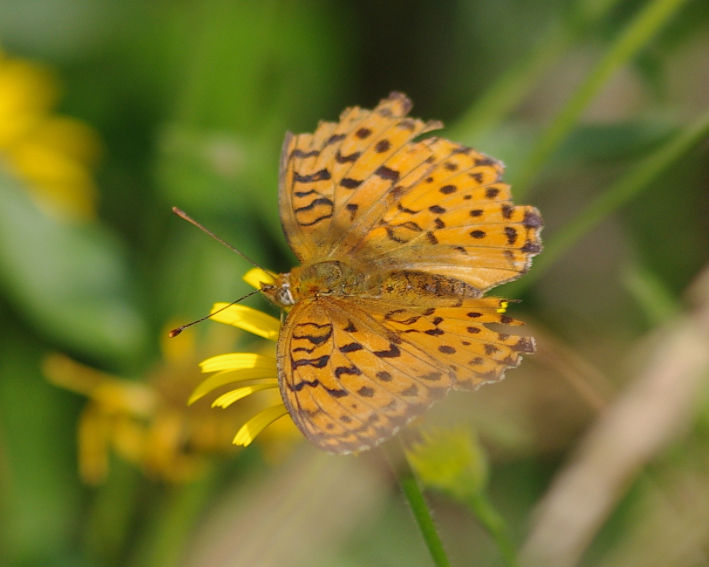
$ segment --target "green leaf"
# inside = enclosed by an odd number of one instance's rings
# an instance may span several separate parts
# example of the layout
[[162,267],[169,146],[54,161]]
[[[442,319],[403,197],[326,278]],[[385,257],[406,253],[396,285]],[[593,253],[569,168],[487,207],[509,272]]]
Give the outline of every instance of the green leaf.
[[61,346],[113,362],[135,356],[146,341],[146,327],[128,292],[128,272],[119,243],[106,229],[97,223],[69,223],[47,215],[39,208],[18,181],[6,174],[0,177],[0,286],[22,316],[33,326]]

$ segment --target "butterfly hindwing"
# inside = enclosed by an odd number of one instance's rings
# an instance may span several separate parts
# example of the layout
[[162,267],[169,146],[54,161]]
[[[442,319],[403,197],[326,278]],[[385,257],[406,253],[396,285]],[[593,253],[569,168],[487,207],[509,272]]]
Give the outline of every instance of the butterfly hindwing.
[[326,297],[298,303],[289,314],[283,329],[278,351],[282,395],[294,421],[310,441],[327,451],[340,453],[366,449],[391,435],[401,426],[424,411],[451,388],[470,389],[483,383],[501,379],[506,368],[518,366],[522,354],[534,351],[532,339],[489,330],[485,323],[520,324],[499,312],[501,300],[491,298],[469,301],[467,307],[413,308],[386,301],[367,301]]
[[287,316],[278,347],[278,358],[281,393],[295,423],[310,441],[327,451],[341,453],[365,449],[388,437],[415,416],[420,414],[453,386],[453,373],[432,356],[412,344],[402,341],[396,333],[388,330],[352,302],[328,299],[299,302]]

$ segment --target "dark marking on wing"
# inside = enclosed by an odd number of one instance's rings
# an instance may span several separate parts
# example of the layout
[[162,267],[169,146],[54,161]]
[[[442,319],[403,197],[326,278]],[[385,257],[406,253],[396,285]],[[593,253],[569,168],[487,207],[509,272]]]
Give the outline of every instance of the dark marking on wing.
[[362,184],[362,180],[357,180],[350,178],[345,178],[347,177],[340,179],[339,185],[345,188],[350,189],[355,189],[361,185]]
[[342,366],[336,368],[334,373],[336,378],[339,379],[343,375],[361,375],[362,372],[357,366],[353,365],[348,367]]
[[380,166],[374,173],[383,179],[391,181],[395,183],[399,180],[400,173],[396,171],[389,168],[385,166]]
[[293,172],[293,182],[299,182],[306,183],[331,179],[331,175],[329,171],[325,168],[311,174],[302,176],[297,172]]
[[390,349],[383,351],[374,351],[373,354],[380,358],[391,358],[400,357],[401,353],[400,349],[394,344],[390,342]]
[[345,156],[342,155],[338,149],[336,154],[335,159],[338,163],[342,164],[347,163],[352,163],[357,161],[361,155],[361,152],[353,152],[352,154]]
[[303,150],[299,149],[295,149],[291,154],[291,158],[297,158],[304,159],[312,157],[320,156],[320,150],[312,150],[308,152],[304,152]]
[[365,386],[360,387],[357,391],[358,394],[363,397],[370,398],[374,397],[375,392],[373,388]]

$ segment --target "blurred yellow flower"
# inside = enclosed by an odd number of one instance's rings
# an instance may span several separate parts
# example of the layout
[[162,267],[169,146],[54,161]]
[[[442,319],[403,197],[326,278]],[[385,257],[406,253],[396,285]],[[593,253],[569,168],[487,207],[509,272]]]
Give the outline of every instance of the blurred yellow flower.
[[[186,334],[178,338],[165,339],[163,346],[163,362],[141,382],[125,380],[97,371],[59,354],[48,355],[44,365],[45,376],[54,384],[87,396],[90,400],[82,412],[78,427],[79,468],[82,479],[89,484],[99,484],[108,475],[110,450],[114,451],[125,460],[136,465],[148,476],[172,482],[186,482],[198,477],[205,469],[213,456],[229,451],[234,422],[241,412],[218,413],[203,405],[188,407],[186,403],[189,394],[199,382],[199,376],[195,371],[196,362],[199,358],[191,334]],[[259,440],[267,459],[276,460],[292,445],[291,437],[280,430]],[[262,409],[268,400],[256,400],[250,404],[251,409]],[[209,341],[210,350],[221,348],[221,341]]]
[[48,213],[73,218],[89,218],[94,215],[97,193],[91,171],[100,153],[100,143],[94,131],[78,120],[53,114],[52,110],[58,100],[59,90],[57,81],[50,71],[37,63],[8,57],[0,50],[0,168],[23,181],[38,204]]

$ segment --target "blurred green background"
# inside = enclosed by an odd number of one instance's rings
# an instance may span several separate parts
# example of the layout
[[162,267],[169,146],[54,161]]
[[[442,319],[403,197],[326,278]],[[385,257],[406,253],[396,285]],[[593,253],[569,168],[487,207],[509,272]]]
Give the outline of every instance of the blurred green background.
[[[77,429],[87,399],[47,382],[42,361],[52,351],[119,378],[148,384],[167,355],[161,344],[167,326],[199,318],[217,301],[232,301],[250,290],[240,278],[249,267],[243,260],[170,213],[176,205],[263,265],[282,272],[295,263],[281,233],[277,205],[278,158],[285,131],[311,132],[319,120],[334,120],[347,105],[371,107],[393,90],[403,91],[415,102],[414,116],[445,121],[444,135],[504,161],[517,203],[537,205],[545,220],[545,246],[529,275],[497,293],[523,300],[511,309],[538,339],[539,352],[498,384],[471,394],[454,394],[432,411],[431,423],[471,422],[490,461],[488,492],[528,565],[709,565],[709,405],[708,401],[709,283],[698,278],[709,258],[709,3],[703,0],[613,0],[275,1],[0,0],[0,61],[31,61],[46,73],[20,100],[38,97],[35,115],[73,117],[89,127],[72,147],[66,129],[46,144],[61,153],[96,189],[95,205],[76,215],[36,193],[40,186],[51,193],[52,161],[10,142],[23,107],[8,102],[14,78],[0,80],[0,566],[196,565],[423,566],[432,564],[392,475],[376,452],[358,457],[322,456],[303,443],[273,456],[260,446],[213,458],[203,472],[183,483],[111,453],[109,473],[97,487],[83,484],[78,472]],[[451,499],[431,491],[428,496],[452,565],[503,565],[498,549],[470,512]],[[203,357],[251,344],[238,332],[214,339],[209,321],[190,331]],[[198,355],[181,369],[196,385]],[[246,302],[278,315],[257,297]],[[170,393],[170,373],[163,372],[162,387]],[[239,425],[227,425],[226,446]]]

